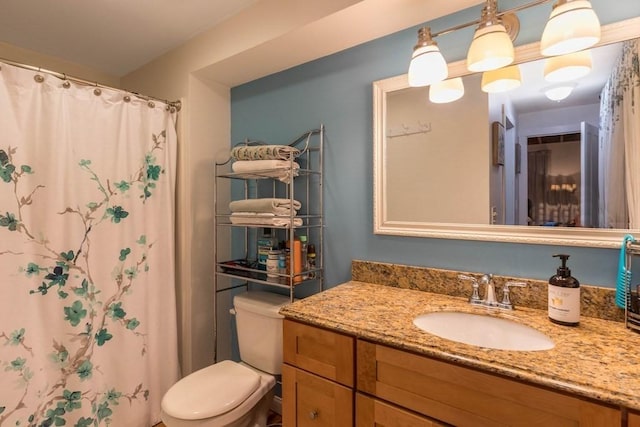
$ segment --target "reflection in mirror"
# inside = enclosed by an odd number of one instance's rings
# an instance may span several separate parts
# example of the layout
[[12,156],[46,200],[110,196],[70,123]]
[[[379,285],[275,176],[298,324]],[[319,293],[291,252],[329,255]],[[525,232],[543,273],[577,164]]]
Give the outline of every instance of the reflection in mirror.
[[[640,196],[629,195],[638,185],[640,165],[624,165],[638,149],[640,117],[631,117],[632,109],[624,110],[624,103],[633,104],[629,94],[622,96],[632,77],[631,68],[638,57],[640,44],[635,40],[600,46],[591,50],[591,70],[587,75],[570,82],[568,96],[560,100],[550,100],[544,93],[561,85],[557,71],[551,83],[543,78],[558,68],[543,59],[518,65],[523,85],[510,91],[488,94],[482,90],[482,74],[463,75],[464,96],[451,103],[430,103],[430,87],[408,87],[405,75],[374,83],[374,181],[375,201],[375,233],[470,239],[605,246],[615,246],[626,230],[640,228],[634,213],[640,211]],[[627,33],[636,38],[638,19],[631,19],[616,27],[637,27]],[[582,70],[575,68],[570,73],[576,75]]]

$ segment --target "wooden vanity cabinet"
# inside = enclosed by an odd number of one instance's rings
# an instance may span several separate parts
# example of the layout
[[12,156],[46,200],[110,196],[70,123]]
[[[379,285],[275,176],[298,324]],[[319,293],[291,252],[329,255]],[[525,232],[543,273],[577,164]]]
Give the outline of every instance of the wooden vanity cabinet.
[[328,427],[353,427],[355,372],[355,337],[285,319],[283,333],[283,360],[282,384],[283,404],[282,411],[284,427],[305,427],[309,426]]
[[356,414],[355,418],[356,422],[355,427],[391,427],[395,426],[410,427],[438,427],[446,425],[429,418],[415,414],[380,400],[365,395],[357,392],[356,397]]
[[621,427],[621,411],[617,408],[506,378],[362,340],[357,341],[357,387],[358,391],[450,424],[461,426],[568,426]]
[[[488,373],[356,338],[352,336],[291,320],[285,318],[283,333],[284,346],[282,384],[282,411],[284,427],[429,427],[452,425],[457,426],[545,426],[619,427],[623,424],[622,412],[619,408],[497,375]],[[628,427],[640,427],[640,414],[628,411]]]

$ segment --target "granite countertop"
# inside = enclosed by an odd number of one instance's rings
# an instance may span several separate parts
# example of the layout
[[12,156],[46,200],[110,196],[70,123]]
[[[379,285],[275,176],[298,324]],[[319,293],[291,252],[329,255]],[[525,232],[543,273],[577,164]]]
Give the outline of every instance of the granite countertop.
[[[582,316],[579,327],[567,327],[554,324],[549,321],[545,310],[518,307],[511,312],[472,306],[463,298],[355,281],[351,281],[281,308],[281,314],[288,318],[331,329],[386,345],[457,363],[461,365],[495,373],[633,409],[640,410],[640,335],[625,328],[624,323]],[[533,327],[551,337],[555,343],[554,349],[541,351],[513,351],[489,349],[450,341],[422,331],[412,324],[414,317],[420,314],[444,310],[453,310],[474,313],[485,313],[514,320]]]

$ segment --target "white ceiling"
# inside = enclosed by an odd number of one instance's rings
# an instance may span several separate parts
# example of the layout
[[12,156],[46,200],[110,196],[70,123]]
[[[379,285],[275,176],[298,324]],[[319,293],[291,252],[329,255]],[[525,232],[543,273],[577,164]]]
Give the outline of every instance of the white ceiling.
[[[322,0],[60,0],[0,0],[0,41],[8,44],[82,65],[117,77],[121,77],[139,68],[153,59],[182,45],[193,37],[222,23],[232,16],[247,12],[262,3],[272,9],[269,21],[256,23],[266,31],[278,25],[278,16],[286,16],[294,8],[297,13],[308,11],[309,17],[317,10],[323,9]],[[237,54],[210,66],[209,73],[215,73],[218,81],[232,86],[383,36],[480,3],[484,0],[334,0],[326,3],[333,5],[343,4],[343,10],[334,9],[333,15],[313,22],[300,22],[300,27],[290,32],[289,36],[270,41],[267,37],[246,55]],[[265,70],[257,70],[255,63],[256,53],[267,57],[269,64],[259,65]],[[246,57],[251,59],[251,66],[246,67]],[[301,49],[296,43],[307,43]],[[320,37],[323,43],[315,43]]]
[[194,36],[214,26],[229,17],[254,4],[256,0],[15,0],[0,0],[0,40],[9,44],[60,58],[117,76],[122,76],[138,68],[158,56],[184,43]]
[[[211,28],[263,0],[0,0],[0,41],[79,64],[119,77],[139,68],[153,59],[185,43],[193,37]],[[359,0],[345,3],[354,5],[295,32],[277,42],[270,41],[261,44],[257,53],[254,48],[245,55],[236,55],[209,66],[205,71],[215,75],[218,80],[233,86],[352,46],[482,2],[482,0]],[[529,83],[513,93],[520,96],[519,106],[524,112],[557,106],[540,95],[543,83],[540,61],[533,71],[522,68],[523,80]],[[582,81],[567,104],[578,98],[583,89],[587,89],[584,96],[597,100],[597,87],[601,87],[608,71],[605,66],[617,53],[608,51],[602,56],[594,56],[594,69],[588,79]],[[277,4],[312,9],[316,0],[292,0],[292,2],[273,2],[268,6],[272,8]],[[255,59],[259,53],[264,58],[257,67]],[[312,43],[313,50],[307,41],[320,39],[324,43]],[[537,86],[531,86],[532,81],[538,81]],[[287,12],[275,10],[275,14]]]

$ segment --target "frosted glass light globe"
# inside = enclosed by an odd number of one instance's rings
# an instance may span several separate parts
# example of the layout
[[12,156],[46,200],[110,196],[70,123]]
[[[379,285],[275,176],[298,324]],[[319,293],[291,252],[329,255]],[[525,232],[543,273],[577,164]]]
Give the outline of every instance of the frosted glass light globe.
[[592,68],[592,57],[590,49],[561,56],[549,57],[545,60],[544,69],[544,76],[546,81],[553,83],[563,82],[580,79],[588,74]]
[[413,53],[408,72],[409,85],[415,87],[426,86],[446,79],[448,75],[448,67],[437,45],[431,45],[418,48]]
[[517,88],[521,85],[521,73],[518,65],[514,65],[494,70],[484,72],[482,76],[481,87],[482,91],[489,93],[496,93],[503,92]]
[[514,49],[511,39],[502,24],[496,24],[483,27],[477,29],[467,55],[467,67],[470,71],[479,72],[492,70],[500,68],[510,64],[514,61]]
[[555,5],[547,22],[541,40],[541,53],[545,56],[557,56],[582,50],[593,46],[600,40],[601,32],[599,19],[593,10],[591,4],[588,0],[559,0]]
[[464,94],[464,87],[461,76],[432,84],[429,89],[429,100],[434,103],[447,103],[455,101],[461,98]]

